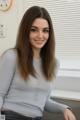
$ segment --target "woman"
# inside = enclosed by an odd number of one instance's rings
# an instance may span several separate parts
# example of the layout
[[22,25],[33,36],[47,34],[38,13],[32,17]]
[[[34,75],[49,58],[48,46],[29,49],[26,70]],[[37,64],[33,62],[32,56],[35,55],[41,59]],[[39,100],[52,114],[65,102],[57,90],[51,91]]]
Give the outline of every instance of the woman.
[[45,110],[52,112],[56,111],[56,112],[60,111],[63,112],[65,120],[75,120],[75,116],[74,115],[67,105],[61,104],[50,99],[49,94],[50,96],[51,88],[52,90],[51,85],[55,76],[56,67],[55,50],[55,41],[53,27],[50,16],[46,9],[38,6],[33,6],[26,11],[21,21],[18,33],[16,45],[14,49],[7,50],[2,56],[0,60],[0,102],[1,114],[5,114],[6,120],[42,120],[43,112]]

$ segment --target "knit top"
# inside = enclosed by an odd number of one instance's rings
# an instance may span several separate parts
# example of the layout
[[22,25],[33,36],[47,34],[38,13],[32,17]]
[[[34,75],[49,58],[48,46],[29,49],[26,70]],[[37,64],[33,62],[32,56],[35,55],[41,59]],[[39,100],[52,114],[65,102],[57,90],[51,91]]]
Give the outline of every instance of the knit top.
[[36,77],[34,77],[31,75],[28,76],[30,77],[26,80],[23,80],[23,78],[20,74],[20,72],[17,66],[17,54],[16,50],[11,49],[4,53],[0,58],[0,110],[2,106],[3,108],[8,110],[12,110],[26,116],[33,117],[42,116],[43,114],[44,109],[51,112],[57,111],[56,112],[60,111],[63,112],[65,108],[69,107],[68,106],[57,102],[53,100],[50,99],[50,94],[52,89],[53,79],[52,81],[46,80],[42,72],[41,61],[41,59],[33,59],[33,65],[36,71]]

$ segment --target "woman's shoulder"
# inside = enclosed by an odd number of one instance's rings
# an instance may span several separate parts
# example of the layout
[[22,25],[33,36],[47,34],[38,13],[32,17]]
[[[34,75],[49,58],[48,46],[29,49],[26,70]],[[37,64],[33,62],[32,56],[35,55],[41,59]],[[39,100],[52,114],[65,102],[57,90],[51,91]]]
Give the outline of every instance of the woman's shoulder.
[[13,61],[11,60],[15,61],[17,58],[17,50],[15,49],[9,49],[7,50],[3,53],[1,57],[5,59],[6,60],[10,60]]

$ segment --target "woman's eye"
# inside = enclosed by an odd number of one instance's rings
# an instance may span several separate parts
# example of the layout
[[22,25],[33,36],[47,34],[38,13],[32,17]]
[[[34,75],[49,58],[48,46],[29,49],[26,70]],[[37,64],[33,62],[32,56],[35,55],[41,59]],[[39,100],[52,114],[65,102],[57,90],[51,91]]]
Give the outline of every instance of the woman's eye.
[[30,31],[34,32],[38,31],[36,29],[32,28],[31,27]]
[[48,33],[49,33],[49,30],[48,29],[44,29],[43,32]]

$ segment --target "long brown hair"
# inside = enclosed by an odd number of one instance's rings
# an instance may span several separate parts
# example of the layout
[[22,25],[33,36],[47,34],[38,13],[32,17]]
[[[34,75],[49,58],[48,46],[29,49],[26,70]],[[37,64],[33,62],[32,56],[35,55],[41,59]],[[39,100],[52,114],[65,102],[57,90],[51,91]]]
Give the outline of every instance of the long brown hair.
[[41,52],[42,66],[43,73],[47,80],[51,80],[55,75],[56,62],[55,55],[55,40],[53,26],[50,16],[48,12],[45,8],[37,6],[33,6],[31,7],[27,10],[23,16],[23,17],[20,24],[18,33],[17,40],[16,44],[15,49],[17,49],[18,57],[18,66],[21,74],[25,81],[27,77],[28,79],[29,74],[30,74],[35,77],[36,76],[36,72],[33,66],[33,53],[29,40],[29,35],[30,31],[33,21],[37,18],[42,18],[47,20],[49,25],[49,38],[47,42],[43,48],[42,47]]

